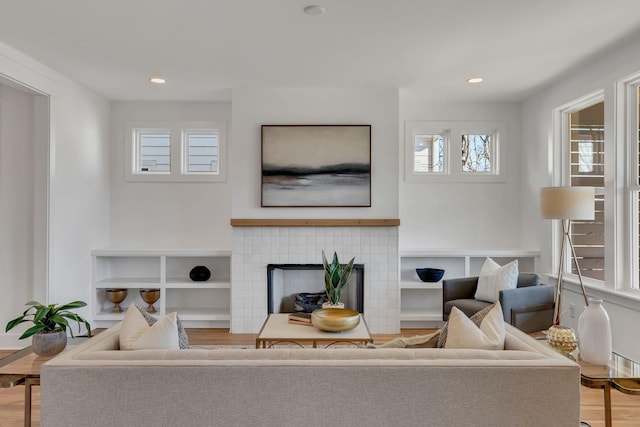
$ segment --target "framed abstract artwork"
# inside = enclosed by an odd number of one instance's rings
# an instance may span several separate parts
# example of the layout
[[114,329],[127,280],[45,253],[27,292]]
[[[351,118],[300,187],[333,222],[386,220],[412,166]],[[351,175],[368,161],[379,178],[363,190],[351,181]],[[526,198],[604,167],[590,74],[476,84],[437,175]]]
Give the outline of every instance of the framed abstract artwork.
[[261,207],[371,207],[371,125],[262,125],[261,136],[262,144]]

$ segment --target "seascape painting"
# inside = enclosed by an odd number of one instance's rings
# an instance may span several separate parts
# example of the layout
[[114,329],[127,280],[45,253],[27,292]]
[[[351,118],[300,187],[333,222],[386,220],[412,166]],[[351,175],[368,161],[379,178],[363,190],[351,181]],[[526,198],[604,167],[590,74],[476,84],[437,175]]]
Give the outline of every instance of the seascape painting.
[[262,207],[371,207],[371,125],[262,125]]

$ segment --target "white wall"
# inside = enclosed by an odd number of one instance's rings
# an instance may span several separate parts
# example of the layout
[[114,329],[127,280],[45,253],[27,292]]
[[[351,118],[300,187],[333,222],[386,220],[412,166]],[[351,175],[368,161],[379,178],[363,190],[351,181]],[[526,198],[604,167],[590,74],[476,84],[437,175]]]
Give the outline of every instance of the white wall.
[[[552,113],[554,109],[596,91],[604,89],[605,99],[605,118],[607,127],[605,131],[606,169],[608,176],[605,185],[612,187],[615,183],[611,176],[623,177],[623,163],[616,164],[613,160],[616,149],[614,136],[615,86],[617,81],[640,70],[640,58],[637,54],[640,48],[640,40],[635,40],[611,50],[590,63],[583,64],[554,85],[527,99],[522,105],[522,158],[528,160],[520,164],[523,181],[521,203],[522,224],[529,224],[522,231],[523,240],[534,242],[541,248],[541,271],[550,273],[556,255],[553,251],[552,221],[541,221],[539,211],[539,189],[544,186],[561,185],[560,177],[552,174],[553,151],[552,128]],[[603,298],[612,322],[614,350],[640,361],[640,341],[632,338],[637,336],[636,324],[640,324],[640,293],[635,299],[621,298],[594,288],[587,288],[587,295]],[[576,327],[578,317],[584,305],[584,301],[576,286],[569,284],[563,303],[574,303],[576,308],[575,316],[564,315],[562,322]],[[606,259],[606,274],[605,281],[609,284],[624,284],[623,274],[617,275],[612,256]],[[622,197],[607,199],[606,211],[607,221],[611,221],[616,213],[622,213]],[[606,236],[608,247],[613,247],[612,232]],[[619,244],[618,258],[625,255]],[[608,250],[606,254],[614,254],[613,250]]]
[[[231,158],[229,173],[233,191],[232,204],[232,218],[398,218],[398,91],[393,89],[269,89],[241,88],[232,90],[233,132],[233,143],[230,150]],[[262,124],[372,124],[372,206],[367,208],[260,208],[261,170],[261,145],[260,133]]]
[[[522,227],[520,212],[521,158],[520,103],[483,104],[430,102],[428,94],[406,90],[400,90],[400,141],[398,147],[401,161],[399,190],[400,196],[400,249],[496,249],[500,250],[517,249],[536,249],[537,245],[521,238]],[[506,135],[501,136],[501,154],[507,156],[505,181],[493,183],[476,183],[408,182],[405,178],[405,158],[404,127],[406,121],[498,121],[506,124]],[[456,162],[455,150],[451,151]]]
[[[78,299],[90,302],[90,249],[107,245],[109,240],[109,102],[7,46],[0,43],[0,76],[9,80],[13,80],[37,91],[50,96],[49,144],[50,152],[47,160],[48,172],[47,176],[48,188],[34,187],[34,207],[48,202],[48,236],[34,236],[35,241],[48,241],[48,289],[42,290],[47,284],[34,283],[34,294],[46,295],[47,302],[62,303]],[[15,317],[23,311],[25,294],[17,293],[9,301],[9,317]],[[0,347],[13,347],[30,343],[20,343],[16,340],[18,333],[0,334]],[[46,233],[37,223],[34,227],[34,233]],[[36,154],[35,165],[43,161]],[[88,315],[90,310],[81,310],[79,314]],[[41,105],[36,105],[36,112],[43,110]],[[42,129],[36,129],[36,135],[43,133]],[[40,248],[33,249],[40,254]]]
[[198,248],[231,249],[231,187],[229,182],[197,183],[125,182],[125,125],[127,121],[147,121],[158,120],[181,121],[227,121],[228,146],[231,146],[232,137],[231,126],[231,107],[229,103],[179,102],[113,102],[111,130],[112,138],[111,154],[112,158],[111,179],[111,246],[131,248]]

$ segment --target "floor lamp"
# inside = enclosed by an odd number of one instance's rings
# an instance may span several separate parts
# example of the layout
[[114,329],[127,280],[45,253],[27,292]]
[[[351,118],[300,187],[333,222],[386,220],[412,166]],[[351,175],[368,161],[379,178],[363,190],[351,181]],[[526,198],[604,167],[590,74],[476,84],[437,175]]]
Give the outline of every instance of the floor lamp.
[[560,312],[563,269],[565,258],[566,242],[568,243],[578,276],[582,292],[587,306],[589,305],[583,282],[583,278],[581,273],[570,233],[572,220],[593,220],[595,214],[594,209],[595,189],[591,187],[575,186],[571,187],[550,187],[542,188],[540,194],[541,211],[544,219],[561,219],[562,233],[560,255],[558,266],[557,282],[553,320],[553,325],[560,325]]

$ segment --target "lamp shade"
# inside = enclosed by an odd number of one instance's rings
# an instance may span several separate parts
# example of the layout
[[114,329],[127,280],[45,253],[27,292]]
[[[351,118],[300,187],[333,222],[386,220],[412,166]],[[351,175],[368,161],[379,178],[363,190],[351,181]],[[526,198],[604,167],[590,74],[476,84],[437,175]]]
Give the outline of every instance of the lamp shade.
[[546,187],[541,189],[540,196],[541,211],[543,218],[549,219],[588,220],[593,220],[595,216],[594,208],[595,190],[593,187],[574,186],[572,187]]

